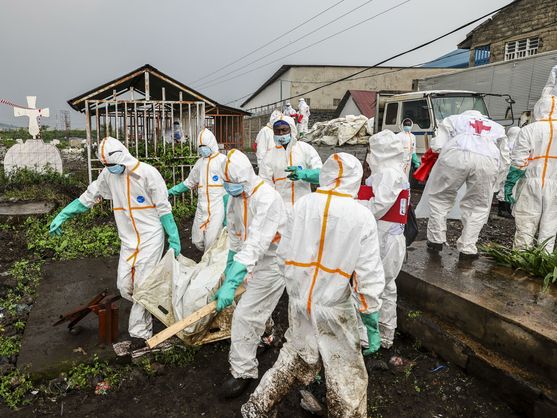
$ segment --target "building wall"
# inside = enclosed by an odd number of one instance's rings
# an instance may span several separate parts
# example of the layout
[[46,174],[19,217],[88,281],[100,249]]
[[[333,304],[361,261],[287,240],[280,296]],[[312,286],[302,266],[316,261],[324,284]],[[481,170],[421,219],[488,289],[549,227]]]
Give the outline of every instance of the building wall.
[[548,52],[557,49],[557,0],[521,0],[509,8],[498,13],[489,21],[481,25],[473,32],[470,47],[470,66],[474,66],[474,49],[479,46],[490,45],[490,63],[504,61],[506,43],[511,41],[538,36],[542,39],[538,53]]
[[[310,101],[310,108],[314,109],[329,110],[335,110],[334,99],[341,100],[348,89],[371,90],[385,90],[412,91],[412,80],[439,74],[458,71],[458,69],[432,68],[405,68],[381,67],[371,69],[351,80],[344,81],[303,96]],[[292,67],[276,81],[269,86],[245,105],[244,109],[254,109],[272,102],[281,100],[280,91],[280,83],[282,79],[282,98],[293,96],[296,97],[291,100],[293,106],[297,109],[298,99],[306,91],[337,79],[353,74],[364,67]]]

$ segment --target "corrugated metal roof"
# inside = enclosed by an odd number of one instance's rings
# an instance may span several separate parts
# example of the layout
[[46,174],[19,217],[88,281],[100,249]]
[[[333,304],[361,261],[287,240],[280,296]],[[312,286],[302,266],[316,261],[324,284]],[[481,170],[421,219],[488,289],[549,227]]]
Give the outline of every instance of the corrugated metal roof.
[[375,91],[355,90],[349,90],[348,92],[352,98],[354,102],[362,114],[368,118],[375,116],[376,110],[376,100],[377,94]]
[[467,49],[457,49],[446,54],[440,57],[421,66],[425,68],[467,68],[469,65],[469,59],[470,51]]

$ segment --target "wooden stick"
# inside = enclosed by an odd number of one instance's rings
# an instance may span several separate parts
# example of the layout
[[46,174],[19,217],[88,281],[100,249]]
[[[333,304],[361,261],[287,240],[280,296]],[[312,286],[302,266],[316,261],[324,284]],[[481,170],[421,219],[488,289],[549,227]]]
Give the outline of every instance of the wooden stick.
[[[189,326],[195,323],[204,317],[216,311],[217,301],[211,302],[183,319],[173,324],[146,341],[147,346],[152,349],[159,344],[168,339]],[[246,291],[245,287],[241,285],[235,290],[235,299]]]

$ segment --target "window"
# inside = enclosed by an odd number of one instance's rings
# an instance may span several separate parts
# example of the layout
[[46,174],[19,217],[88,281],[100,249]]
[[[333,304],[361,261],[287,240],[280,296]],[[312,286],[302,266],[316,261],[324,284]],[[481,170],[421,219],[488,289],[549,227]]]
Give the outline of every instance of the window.
[[479,46],[474,49],[474,65],[476,66],[488,64],[490,60],[490,45],[486,45],[482,46]]
[[431,125],[431,121],[429,112],[429,108],[426,100],[417,100],[411,101],[403,102],[402,107],[402,112],[401,119],[409,118],[422,129],[428,129]]
[[435,118],[438,122],[449,116],[459,114],[468,110],[475,110],[480,111],[483,115],[488,116],[487,109],[483,97],[479,96],[448,96],[444,97],[434,96],[432,102]]
[[522,58],[530,56],[537,54],[540,44],[540,37],[530,37],[532,38],[527,38],[509,42],[506,43],[505,48],[505,61],[510,60]]
[[394,102],[396,103],[391,103],[387,104],[387,107],[385,113],[385,125],[396,125],[397,121],[398,109],[398,103]]
[[340,103],[341,99],[338,98],[334,98],[333,101],[333,105],[334,107],[338,107],[338,106]]

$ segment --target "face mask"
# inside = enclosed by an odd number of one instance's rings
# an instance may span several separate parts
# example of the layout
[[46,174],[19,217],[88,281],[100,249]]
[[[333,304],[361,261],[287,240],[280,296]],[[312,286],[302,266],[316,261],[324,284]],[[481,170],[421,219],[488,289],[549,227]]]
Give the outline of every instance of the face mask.
[[244,188],[243,184],[225,182],[223,183],[225,191],[230,195],[234,197],[240,196],[243,192]]
[[212,150],[207,146],[200,146],[198,150],[201,157],[206,158],[208,157],[212,154]]
[[108,169],[110,173],[115,174],[122,174],[124,171],[126,166],[118,164],[117,165],[109,166],[107,166],[107,170]]
[[285,135],[274,135],[274,142],[278,145],[287,145],[291,140],[291,134],[287,134]]
[[411,132],[412,130],[412,126],[403,126],[403,130],[406,132]]

